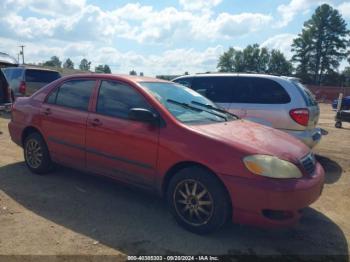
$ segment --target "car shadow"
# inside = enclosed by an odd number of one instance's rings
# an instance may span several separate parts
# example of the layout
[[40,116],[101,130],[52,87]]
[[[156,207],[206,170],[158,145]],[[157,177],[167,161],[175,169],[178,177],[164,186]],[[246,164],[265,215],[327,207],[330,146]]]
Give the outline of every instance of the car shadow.
[[112,248],[129,255],[164,254],[214,254],[249,255],[251,256],[289,254],[298,259],[305,255],[318,255],[323,258],[332,255],[343,255],[341,261],[348,261],[348,246],[347,241],[341,229],[330,219],[321,213],[311,208],[307,208],[303,217],[296,227],[289,229],[261,229],[253,227],[228,224],[223,229],[210,235],[202,236],[189,233],[176,224],[168,212],[165,203],[157,197],[144,192],[125,187],[108,179],[89,175],[69,169],[61,168],[47,176],[37,176],[30,173],[22,162],[0,167],[0,189],[6,194],[25,208],[36,214],[73,231],[84,235]]
[[332,184],[337,182],[340,178],[343,172],[343,170],[341,166],[336,162],[329,158],[324,156],[316,155],[316,158],[320,163],[324,169],[325,171],[325,183],[328,184]]

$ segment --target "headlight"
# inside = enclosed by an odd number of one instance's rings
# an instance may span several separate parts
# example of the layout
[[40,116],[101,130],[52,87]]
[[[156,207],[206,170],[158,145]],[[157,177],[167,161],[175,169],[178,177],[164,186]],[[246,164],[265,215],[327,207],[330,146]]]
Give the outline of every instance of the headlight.
[[297,166],[288,161],[282,160],[276,157],[267,155],[251,155],[253,156],[248,156],[243,159],[245,165],[248,170],[255,174],[273,178],[298,178],[302,177],[302,174]]

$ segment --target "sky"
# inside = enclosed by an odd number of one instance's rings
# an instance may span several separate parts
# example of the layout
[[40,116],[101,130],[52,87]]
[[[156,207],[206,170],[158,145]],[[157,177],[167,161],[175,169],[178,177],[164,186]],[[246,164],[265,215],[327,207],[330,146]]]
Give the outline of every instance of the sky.
[[[293,40],[302,29],[304,22],[309,19],[319,4],[327,3],[338,9],[350,27],[350,0],[344,0],[210,0],[146,0],[140,1],[108,0],[0,0],[0,52],[6,52],[17,58],[19,51],[19,45],[24,45],[25,62],[39,63],[48,60],[56,54],[63,62],[69,57],[77,67],[83,57],[92,62],[92,69],[99,64],[108,64],[114,73],[128,73],[132,69],[150,76],[165,74],[177,74],[215,71],[219,56],[230,47],[241,49],[250,44],[257,43],[265,47],[279,49],[290,59],[291,55],[290,46]],[[344,61],[341,67],[348,65]]]

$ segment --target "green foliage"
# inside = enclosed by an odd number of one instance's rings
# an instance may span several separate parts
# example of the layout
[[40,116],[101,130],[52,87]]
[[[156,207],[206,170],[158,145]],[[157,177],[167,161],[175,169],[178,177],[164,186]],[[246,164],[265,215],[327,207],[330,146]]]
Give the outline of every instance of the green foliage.
[[68,59],[64,62],[63,67],[64,68],[70,69],[74,69],[74,64],[70,58],[66,58]]
[[219,62],[217,66],[220,72],[246,72],[263,73],[267,73],[279,75],[289,75],[292,73],[293,69],[292,65],[279,50],[274,50],[270,51],[266,48],[260,48],[258,44],[253,45],[248,45],[245,49],[241,50],[237,50],[232,47],[219,58]]
[[110,74],[111,72],[111,70],[109,66],[107,65],[97,65],[99,66],[95,67],[95,72],[98,73],[105,73]]
[[349,31],[346,27],[346,23],[338,11],[327,4],[323,4],[316,9],[311,19],[305,22],[303,30],[294,41],[292,47],[294,54],[292,61],[297,64],[296,72],[298,77],[307,82],[319,84],[327,82],[324,78],[326,76],[334,76],[339,66],[341,61],[345,58],[347,53],[346,49],[349,44],[348,35],[349,37]]
[[52,56],[51,59],[43,63],[44,66],[54,67],[59,68],[61,68],[62,63],[57,56]]
[[79,68],[81,70],[85,71],[89,71],[91,66],[91,62],[84,58],[83,58],[80,63]]

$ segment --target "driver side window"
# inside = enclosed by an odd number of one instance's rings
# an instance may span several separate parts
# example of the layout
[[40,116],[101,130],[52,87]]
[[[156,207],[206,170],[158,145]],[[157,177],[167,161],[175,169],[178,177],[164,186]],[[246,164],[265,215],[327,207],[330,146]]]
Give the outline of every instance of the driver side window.
[[128,115],[131,108],[142,108],[146,109],[151,110],[151,108],[146,101],[145,98],[131,87],[125,84],[117,82],[111,81],[102,81],[99,91],[96,112],[100,114],[119,118],[128,119]]

